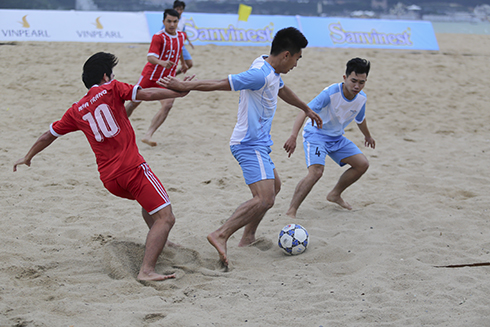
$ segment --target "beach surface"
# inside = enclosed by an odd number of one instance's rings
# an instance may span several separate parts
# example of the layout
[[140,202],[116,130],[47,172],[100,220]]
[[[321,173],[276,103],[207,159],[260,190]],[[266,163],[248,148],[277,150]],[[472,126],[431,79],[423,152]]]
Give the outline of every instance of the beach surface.
[[[282,78],[306,103],[331,84],[341,82],[347,60],[357,56],[371,60],[371,71],[364,91],[368,98],[366,115],[369,128],[376,142],[376,149],[365,148],[363,136],[353,121],[345,135],[359,146],[371,164],[366,174],[343,194],[354,210],[348,211],[326,201],[326,196],[344,170],[327,158],[324,175],[303,203],[295,220],[285,215],[297,183],[307,174],[300,136],[297,150],[290,159],[282,148],[290,133],[298,110],[280,100],[272,128],[272,158],[283,184],[273,208],[268,211],[257,231],[258,242],[250,247],[238,247],[241,229],[228,242],[229,272],[221,269],[216,251],[205,238],[252,196],[227,145],[237,118],[238,92],[191,92],[187,97],[176,100],[168,118],[153,137],[159,146],[149,147],[140,140],[160,106],[159,102],[142,103],[131,116],[140,151],[169,193],[176,222],[169,238],[182,246],[164,249],[156,267],[159,273],[176,273],[177,279],[142,284],[135,279],[142,259],[147,229],[136,202],[115,197],[105,190],[99,179],[94,156],[81,131],[63,136],[33,159],[31,167],[23,166],[12,173],[13,162],[24,156],[39,136],[87,91],[80,79],[84,61],[98,51],[113,52],[120,60],[114,71],[117,80],[135,84],[145,63],[148,44],[65,43],[1,43],[0,54],[2,101],[0,105],[0,263],[0,326],[48,327],[139,326],[340,326],[487,326],[490,313],[490,266],[439,267],[490,262],[490,152],[488,72],[490,65],[490,35],[436,34],[441,51],[413,51],[306,48],[297,67]],[[268,47],[224,47],[207,45],[190,49],[195,66],[188,72],[200,79],[220,79],[247,69],[255,58],[270,51]],[[308,250],[299,256],[286,256],[276,243],[280,229],[291,222],[304,226],[311,236]]]

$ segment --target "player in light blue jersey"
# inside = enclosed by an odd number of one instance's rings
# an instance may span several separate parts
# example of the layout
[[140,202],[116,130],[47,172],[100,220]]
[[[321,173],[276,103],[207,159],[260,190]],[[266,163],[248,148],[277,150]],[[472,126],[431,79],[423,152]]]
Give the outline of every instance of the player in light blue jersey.
[[308,42],[302,33],[294,27],[290,27],[278,31],[273,40],[270,55],[263,55],[256,59],[248,70],[239,74],[231,75],[222,80],[184,81],[169,77],[159,80],[162,86],[175,90],[188,90],[211,91],[215,90],[232,91],[240,91],[240,97],[237,122],[230,140],[230,147],[234,156],[241,166],[245,180],[253,195],[252,199],[240,205],[229,219],[219,228],[208,235],[208,241],[217,249],[221,262],[228,267],[227,248],[227,241],[231,235],[239,229],[245,226],[243,235],[238,245],[241,247],[251,245],[256,241],[255,234],[258,226],[267,211],[273,206],[276,196],[280,189],[281,183],[279,176],[269,155],[272,142],[270,134],[271,126],[276,109],[278,96],[287,103],[302,110],[305,117],[309,117],[316,125],[321,127],[321,118],[309,108],[307,104],[298,98],[294,92],[283,83],[280,74],[286,74],[295,67],[302,54],[302,49],[306,47]]
[[[341,195],[344,190],[358,180],[367,170],[369,166],[368,160],[355,144],[344,136],[344,130],[349,123],[355,120],[365,139],[365,146],[375,149],[375,141],[370,134],[365,116],[366,95],[362,90],[365,85],[370,68],[369,61],[359,58],[355,58],[348,61],[345,75],[343,76],[344,82],[332,85],[326,88],[308,104],[315,112],[319,114],[323,122],[323,128],[312,128],[307,123],[303,130],[304,148],[308,173],[306,177],[300,181],[296,187],[287,215],[294,218],[300,205],[323,174],[326,156],[327,154],[340,166],[347,164],[352,166],[344,172],[337,183],[327,197],[328,201],[336,203],[345,208],[351,210],[351,205],[342,199]],[[304,114],[299,113],[295,121],[291,135],[284,145],[284,149],[291,155],[295,150],[297,136],[306,118]]]

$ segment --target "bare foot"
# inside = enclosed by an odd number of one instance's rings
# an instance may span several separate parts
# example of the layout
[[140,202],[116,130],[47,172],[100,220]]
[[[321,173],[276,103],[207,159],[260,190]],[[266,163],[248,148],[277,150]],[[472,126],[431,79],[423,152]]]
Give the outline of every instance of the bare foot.
[[286,213],[286,215],[290,217],[291,218],[295,219],[296,217],[296,210],[295,210],[292,208],[290,208]]
[[346,209],[351,210],[352,210],[352,206],[341,198],[340,195],[334,195],[331,193],[330,192],[327,196],[327,200],[331,202],[335,203]]
[[149,139],[143,138],[141,141],[146,144],[153,147],[158,145],[157,144],[157,143],[153,141],[152,141]]
[[220,260],[225,267],[228,267],[228,260],[226,254],[226,241],[224,241],[220,239],[214,234],[217,232],[213,232],[208,235],[207,238],[210,244],[214,247],[215,247],[218,252],[220,259]]
[[173,278],[177,278],[176,277],[175,273],[168,275],[163,275],[152,272],[147,274],[142,272],[140,272],[137,277],[138,280],[143,281],[160,281]]

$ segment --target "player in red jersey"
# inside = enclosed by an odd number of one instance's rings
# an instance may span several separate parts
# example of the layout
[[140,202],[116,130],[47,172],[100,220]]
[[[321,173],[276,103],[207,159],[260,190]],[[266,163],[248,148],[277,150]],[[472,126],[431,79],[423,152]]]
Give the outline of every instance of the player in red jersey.
[[[177,30],[180,15],[175,9],[166,9],[163,16],[164,30],[153,35],[149,50],[147,57],[148,61],[143,69],[138,85],[144,88],[151,87],[162,87],[155,83],[161,78],[168,76],[176,76],[177,64],[180,58],[182,65],[181,70],[184,74],[188,69],[182,54],[182,49],[186,37],[184,32]],[[160,100],[162,106],[158,113],[154,116],[148,130],[141,140],[152,147],[158,144],[151,139],[154,133],[165,121],[174,102],[174,98]],[[127,115],[130,116],[139,103],[135,102],[127,102],[126,107]]]
[[110,53],[99,52],[90,57],[84,64],[82,79],[85,85],[89,89],[86,95],[68,109],[60,120],[51,124],[49,131],[45,132],[34,144],[24,158],[19,159],[13,166],[13,172],[17,171],[17,166],[24,164],[30,167],[32,158],[47,147],[60,136],[80,129],[85,135],[95,155],[101,180],[109,191],[117,196],[138,201],[142,207],[143,218],[150,229],[147,236],[144,258],[137,279],[142,280],[162,280],[175,277],[175,274],[163,275],[154,272],[158,257],[162,251],[175,220],[167,193],[159,180],[152,172],[139,152],[134,132],[123,105],[126,100],[139,101],[144,100],[148,101],[185,96],[187,94],[160,88],[143,89],[138,85],[134,86],[115,80],[112,70],[117,63],[117,58]]

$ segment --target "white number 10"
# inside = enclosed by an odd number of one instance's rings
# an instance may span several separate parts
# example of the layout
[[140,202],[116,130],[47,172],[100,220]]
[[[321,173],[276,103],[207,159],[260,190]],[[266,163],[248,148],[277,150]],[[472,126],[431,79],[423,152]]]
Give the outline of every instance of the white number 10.
[[101,132],[105,137],[109,138],[113,137],[119,133],[120,129],[117,123],[114,118],[111,110],[107,104],[101,104],[96,108],[94,112],[94,116],[90,112],[81,117],[88,122],[92,130],[95,137],[96,141],[103,142],[104,138],[102,137]]

